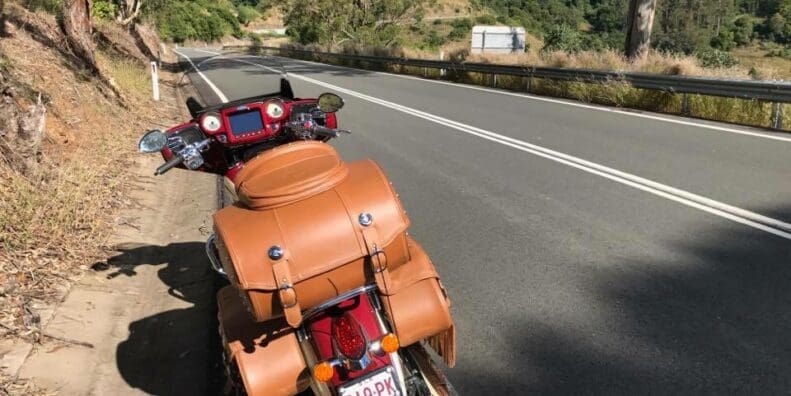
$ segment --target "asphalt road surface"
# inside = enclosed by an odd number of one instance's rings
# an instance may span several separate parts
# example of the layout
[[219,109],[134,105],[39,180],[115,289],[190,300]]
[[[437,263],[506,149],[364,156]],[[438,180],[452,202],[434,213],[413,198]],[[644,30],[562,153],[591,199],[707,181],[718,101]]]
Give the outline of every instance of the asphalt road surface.
[[[791,385],[791,136],[656,114],[622,111],[494,90],[292,60],[282,60],[297,97],[314,97],[325,91],[336,92],[347,100],[339,115],[341,126],[354,132],[333,142],[348,161],[370,157],[384,165],[412,218],[412,232],[432,256],[453,300],[453,312],[459,332],[459,364],[446,372],[461,394],[789,394]],[[206,102],[215,103],[276,91],[275,60],[243,55],[216,56],[214,50],[180,49],[201,72],[189,75]]]

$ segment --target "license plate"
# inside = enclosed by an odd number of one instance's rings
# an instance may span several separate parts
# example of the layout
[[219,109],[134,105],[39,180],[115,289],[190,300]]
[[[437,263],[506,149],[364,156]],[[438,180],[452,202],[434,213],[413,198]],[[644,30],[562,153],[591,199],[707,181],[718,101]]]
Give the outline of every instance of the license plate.
[[343,386],[338,389],[341,396],[399,396],[398,385],[392,373],[392,367],[387,367],[379,372],[352,383]]

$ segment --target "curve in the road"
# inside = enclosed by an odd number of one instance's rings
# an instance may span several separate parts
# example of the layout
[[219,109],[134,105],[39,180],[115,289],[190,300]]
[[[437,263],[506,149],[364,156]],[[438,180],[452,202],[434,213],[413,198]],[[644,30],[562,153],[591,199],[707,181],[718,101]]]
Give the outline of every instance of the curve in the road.
[[[288,75],[306,82],[324,87],[411,115],[472,135],[554,161],[658,196],[783,238],[791,241],[791,224],[722,202],[603,165],[561,152],[513,138],[392,102],[294,73],[289,72]],[[261,68],[277,73],[281,71],[249,60],[261,57],[228,57],[227,59]],[[214,91],[216,87],[203,73],[197,72]],[[202,50],[195,50],[217,56],[222,53]],[[226,97],[219,89],[215,90],[219,97]],[[184,54],[178,54],[188,59]]]

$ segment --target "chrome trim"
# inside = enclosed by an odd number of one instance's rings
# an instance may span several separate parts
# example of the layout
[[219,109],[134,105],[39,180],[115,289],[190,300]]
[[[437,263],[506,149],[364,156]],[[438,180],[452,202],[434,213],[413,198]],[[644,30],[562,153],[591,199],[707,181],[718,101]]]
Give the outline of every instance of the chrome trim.
[[363,212],[358,216],[358,220],[361,225],[365,227],[366,227],[370,226],[373,222],[373,218],[372,214],[367,212]]
[[274,245],[269,248],[268,253],[269,258],[273,260],[279,260],[283,257],[284,253],[283,249],[278,245]]
[[374,362],[367,350],[360,359],[354,359],[346,357],[340,358],[335,358],[342,362],[347,369],[354,371],[359,371],[364,370],[370,366]]
[[227,279],[227,275],[222,266],[221,262],[219,258],[215,252],[216,247],[215,242],[216,238],[216,234],[211,234],[207,240],[205,246],[206,254],[210,262],[210,267],[217,273]]
[[311,341],[311,337],[308,333],[304,326],[300,326],[297,330],[297,338],[308,368],[311,374],[310,377],[310,388],[316,396],[329,396],[333,395],[326,383],[322,383],[317,381],[312,374],[312,371],[315,365],[318,364],[318,359]]
[[[395,370],[395,375],[401,390],[402,394],[406,394],[407,390],[404,369],[404,364],[400,356],[401,347],[399,350],[389,354],[391,360],[392,366]],[[390,329],[386,321],[382,304],[377,295],[373,293],[369,293],[368,296],[375,308],[374,311],[380,330],[381,334],[394,333]]]
[[303,313],[303,323],[304,323],[313,316],[323,311],[348,299],[356,296],[376,289],[376,284],[371,284],[348,291],[322,303],[315,307],[308,310]]

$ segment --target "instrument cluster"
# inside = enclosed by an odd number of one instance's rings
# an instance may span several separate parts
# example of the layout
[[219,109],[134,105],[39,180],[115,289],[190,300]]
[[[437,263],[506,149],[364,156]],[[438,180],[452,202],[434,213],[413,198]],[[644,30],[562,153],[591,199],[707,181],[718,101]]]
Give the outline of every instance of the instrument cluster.
[[[200,127],[206,134],[213,137],[219,142],[227,146],[247,145],[257,143],[271,139],[281,134],[286,128],[292,112],[300,112],[306,107],[316,107],[316,100],[303,100],[285,101],[279,98],[272,98],[261,102],[256,102],[225,108],[218,111],[214,111],[203,114],[199,120]],[[335,114],[328,114],[326,121],[329,127],[334,127],[335,121]]]

